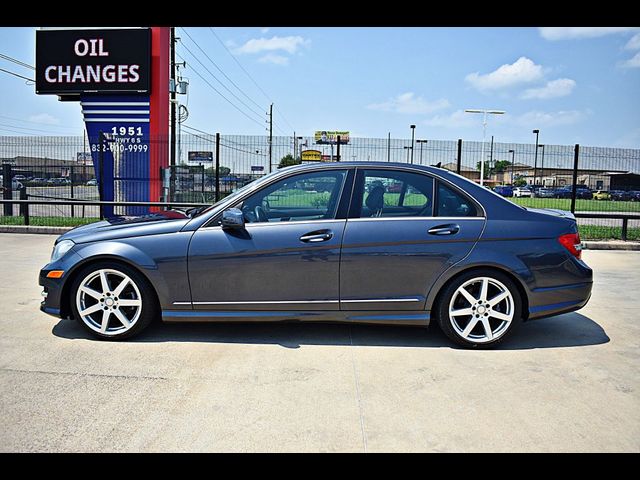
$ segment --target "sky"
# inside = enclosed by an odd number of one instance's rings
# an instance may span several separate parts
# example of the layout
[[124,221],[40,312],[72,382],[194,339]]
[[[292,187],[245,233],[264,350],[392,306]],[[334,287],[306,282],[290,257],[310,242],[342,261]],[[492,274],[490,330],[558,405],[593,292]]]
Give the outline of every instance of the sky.
[[[190,112],[185,124],[210,133],[265,135],[268,106],[274,101],[274,135],[312,135],[315,130],[347,130],[355,137],[409,138],[411,123],[416,125],[416,138],[450,140],[483,140],[482,115],[465,113],[465,109],[503,109],[506,114],[487,116],[487,139],[493,134],[497,142],[534,143],[533,128],[540,129],[540,143],[640,148],[640,28],[618,27],[467,28],[270,27],[176,28],[178,61],[187,61],[178,73],[189,81],[189,93],[178,97]],[[58,101],[56,96],[35,95],[34,85],[0,71],[0,135],[33,134],[79,135],[84,132],[79,104]],[[0,28],[0,53],[34,66],[35,62],[35,28]],[[31,78],[33,71],[0,58],[0,67]]]

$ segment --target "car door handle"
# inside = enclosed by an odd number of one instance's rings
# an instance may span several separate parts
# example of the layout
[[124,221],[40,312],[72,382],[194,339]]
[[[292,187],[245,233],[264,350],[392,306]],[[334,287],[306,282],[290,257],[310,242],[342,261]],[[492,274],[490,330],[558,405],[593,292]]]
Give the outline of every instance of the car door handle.
[[333,236],[333,232],[329,230],[321,230],[319,231],[310,232],[300,237],[299,240],[306,243],[316,243],[325,241],[330,240]]
[[450,235],[458,233],[460,229],[459,225],[455,224],[448,224],[446,225],[441,225],[433,227],[428,230],[428,233],[432,235]]

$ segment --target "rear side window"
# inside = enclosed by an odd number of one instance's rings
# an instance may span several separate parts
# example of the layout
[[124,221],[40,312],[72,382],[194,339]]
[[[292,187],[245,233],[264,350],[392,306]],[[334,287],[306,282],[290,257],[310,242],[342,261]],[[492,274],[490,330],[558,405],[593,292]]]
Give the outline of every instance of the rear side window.
[[478,216],[478,212],[473,202],[465,196],[441,182],[438,182],[437,193],[436,216],[449,217],[473,217]]

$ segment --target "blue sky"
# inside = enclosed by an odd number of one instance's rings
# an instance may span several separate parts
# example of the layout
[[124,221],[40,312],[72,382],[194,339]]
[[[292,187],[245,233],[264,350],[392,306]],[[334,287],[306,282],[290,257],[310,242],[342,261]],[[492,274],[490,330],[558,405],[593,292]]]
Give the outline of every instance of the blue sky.
[[[275,134],[312,135],[315,130],[348,130],[355,136],[406,138],[410,135],[409,124],[416,124],[416,138],[482,140],[481,116],[462,113],[465,108],[487,108],[505,110],[508,114],[489,118],[487,133],[501,142],[533,142],[532,128],[540,128],[540,142],[552,144],[575,144],[640,148],[640,29],[592,27],[508,28],[293,28],[215,28],[214,32],[256,81],[260,89],[245,74],[209,28],[177,29],[181,42],[176,51],[188,64],[180,73],[190,81],[189,95],[180,97],[190,110],[187,124],[205,131],[232,134],[263,134],[269,101],[262,90],[275,102]],[[79,105],[59,102],[55,96],[36,96],[33,86],[0,71],[0,135],[28,134],[81,134],[83,128]],[[0,52],[34,65],[35,28],[0,28]],[[0,58],[1,67],[30,77],[31,71]],[[201,79],[196,70],[250,118],[239,112]],[[195,45],[193,40],[241,90],[232,85]],[[192,56],[192,52],[226,86],[227,90]]]

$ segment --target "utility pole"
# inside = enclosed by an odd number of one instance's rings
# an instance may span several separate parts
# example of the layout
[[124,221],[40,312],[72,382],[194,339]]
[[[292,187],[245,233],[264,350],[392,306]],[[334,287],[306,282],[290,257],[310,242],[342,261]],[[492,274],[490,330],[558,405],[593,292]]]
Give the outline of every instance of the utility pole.
[[493,153],[494,141],[494,137],[492,134],[491,138],[490,151],[489,170],[489,176],[490,178],[492,174],[493,164]]
[[273,123],[272,119],[273,113],[273,104],[272,102],[270,106],[269,117],[269,172],[272,172],[273,163],[272,160],[272,147],[273,127]]
[[[170,32],[170,54],[171,58],[170,62],[170,80],[171,78],[170,103],[171,108],[170,117],[171,135],[170,154],[170,163],[172,166],[176,165],[176,75],[175,52],[175,27],[171,27]],[[158,142],[162,139],[151,139]]]
[[413,156],[415,140],[415,131],[416,125],[411,124],[410,126],[412,133],[411,146],[411,150],[410,163],[413,164],[413,160],[414,156]]
[[296,133],[294,130],[293,141],[294,141],[293,145],[294,155],[293,153],[294,161],[297,157],[297,140]]

